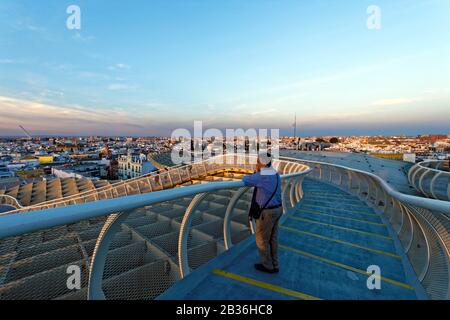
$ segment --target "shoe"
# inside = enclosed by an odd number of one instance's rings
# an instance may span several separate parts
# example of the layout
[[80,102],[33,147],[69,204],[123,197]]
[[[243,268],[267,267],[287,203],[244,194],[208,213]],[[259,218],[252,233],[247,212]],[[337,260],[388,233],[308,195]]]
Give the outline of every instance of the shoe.
[[254,267],[259,271],[260,271],[268,273],[275,273],[275,269],[269,270],[271,269],[267,269],[264,265],[260,264],[255,264]]

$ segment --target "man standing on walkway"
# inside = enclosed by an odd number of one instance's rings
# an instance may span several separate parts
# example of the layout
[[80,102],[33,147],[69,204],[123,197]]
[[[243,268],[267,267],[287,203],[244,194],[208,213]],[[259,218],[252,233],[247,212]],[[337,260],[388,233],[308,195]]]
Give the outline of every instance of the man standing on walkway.
[[259,218],[255,217],[256,221],[256,242],[261,260],[261,263],[255,264],[255,268],[260,271],[271,273],[275,273],[279,272],[278,252],[278,224],[282,214],[281,181],[280,176],[272,166],[272,159],[270,154],[262,153],[258,157],[255,174],[244,177],[243,180],[246,186],[255,187],[252,203],[252,207],[256,206],[259,210],[260,214]]

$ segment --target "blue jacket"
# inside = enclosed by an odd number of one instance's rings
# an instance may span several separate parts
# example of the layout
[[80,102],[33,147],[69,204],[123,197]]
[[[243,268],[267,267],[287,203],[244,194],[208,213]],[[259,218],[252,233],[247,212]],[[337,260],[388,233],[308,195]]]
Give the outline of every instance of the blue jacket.
[[267,207],[277,206],[282,204],[282,191],[281,178],[277,171],[271,167],[269,168],[263,168],[260,172],[250,175],[244,177],[243,180],[246,186],[253,187],[257,187],[256,201],[262,208],[272,195],[275,190],[276,185],[278,179],[278,187],[275,194],[272,199],[268,204]]

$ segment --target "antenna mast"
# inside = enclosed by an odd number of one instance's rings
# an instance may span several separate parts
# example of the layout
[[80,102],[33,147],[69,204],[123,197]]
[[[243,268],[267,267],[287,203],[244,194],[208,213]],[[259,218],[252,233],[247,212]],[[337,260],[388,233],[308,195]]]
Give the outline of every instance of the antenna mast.
[[296,116],[296,112],[295,114],[293,128],[294,126],[294,141],[295,141],[297,137],[296,136],[297,123]]

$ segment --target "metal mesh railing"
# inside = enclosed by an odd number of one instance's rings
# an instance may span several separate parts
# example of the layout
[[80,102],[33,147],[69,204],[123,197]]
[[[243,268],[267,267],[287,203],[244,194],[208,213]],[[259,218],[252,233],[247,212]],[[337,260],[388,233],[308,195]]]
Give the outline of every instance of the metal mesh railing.
[[[0,300],[14,300],[72,298],[81,299],[86,297],[89,265],[98,236],[106,218],[99,218],[81,221],[77,223],[60,226],[0,240]],[[68,268],[75,265],[80,268],[82,290],[74,292],[67,288]]]
[[[179,236],[179,218],[183,216],[186,206],[192,199],[188,197],[172,201],[140,208],[129,212],[115,233],[109,245],[103,274],[102,287],[106,299],[152,299],[160,294],[179,279],[178,265],[176,251],[177,240]],[[115,218],[111,217],[111,221]]]
[[188,165],[181,165],[175,166],[167,170],[161,170],[145,175],[98,188],[79,193],[59,199],[51,200],[34,205],[25,207],[21,206],[14,198],[6,196],[0,197],[0,201],[8,201],[15,200],[14,207],[18,210],[10,211],[3,214],[13,214],[22,212],[28,212],[72,205],[101,200],[110,199],[132,195],[141,194],[168,189],[192,180],[200,178],[215,169],[221,169],[220,163],[223,157],[222,155],[196,163]]
[[[244,191],[231,207],[230,202],[241,190],[243,184],[240,178],[255,168],[253,160],[248,157],[234,156],[225,158],[225,162],[216,157],[180,168],[176,175],[160,175],[162,186],[182,185],[194,181],[201,182],[191,186],[171,189],[158,193],[137,194],[132,197],[123,197],[46,210],[0,216],[0,299],[12,300],[34,299],[154,299],[181,278],[252,234],[252,227],[248,222],[247,214],[252,192],[251,188]],[[273,163],[283,175],[283,195],[288,209],[300,199],[299,177],[308,173],[308,167],[282,162]],[[67,283],[69,276],[68,269],[79,266],[81,289],[69,289]],[[136,180],[116,191],[131,193],[140,188]],[[209,176],[214,183],[200,183]],[[189,216],[189,226],[185,222]],[[196,202],[201,195],[201,201]]]

